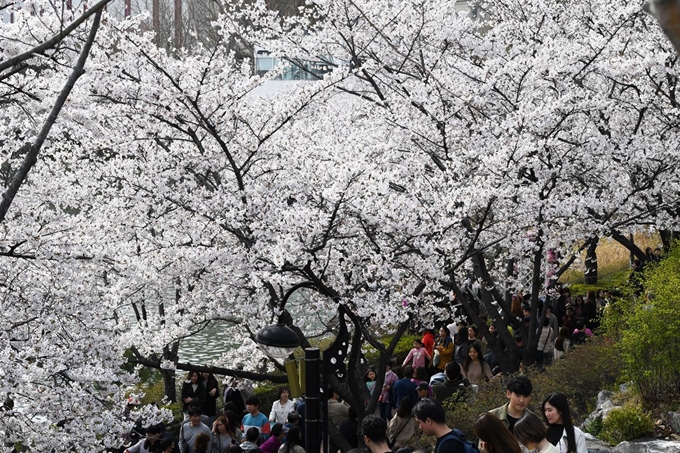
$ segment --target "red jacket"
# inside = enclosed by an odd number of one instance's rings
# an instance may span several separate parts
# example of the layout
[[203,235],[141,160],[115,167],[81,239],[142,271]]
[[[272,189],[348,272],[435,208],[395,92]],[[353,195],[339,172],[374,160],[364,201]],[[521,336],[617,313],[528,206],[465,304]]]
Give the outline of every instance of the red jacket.
[[430,357],[433,357],[434,344],[435,344],[434,334],[430,332],[426,332],[421,340],[424,348],[428,351]]

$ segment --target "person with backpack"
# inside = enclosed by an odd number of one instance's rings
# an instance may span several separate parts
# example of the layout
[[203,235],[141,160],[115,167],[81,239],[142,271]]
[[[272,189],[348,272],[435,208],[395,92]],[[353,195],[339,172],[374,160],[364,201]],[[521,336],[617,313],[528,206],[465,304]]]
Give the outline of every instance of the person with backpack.
[[445,412],[440,403],[432,399],[427,398],[419,401],[413,409],[412,413],[415,418],[418,425],[424,434],[435,436],[437,440],[434,453],[474,453],[478,452],[476,446],[469,441],[465,439],[464,435],[458,430],[449,428],[446,424],[446,419]]
[[395,415],[388,424],[387,431],[389,439],[389,443],[394,449],[409,446],[417,431],[417,424],[411,414],[414,404],[413,400],[407,396],[401,399],[402,401]]
[[432,387],[435,399],[441,402],[451,397],[453,403],[463,403],[470,395],[470,391],[471,389],[469,381],[463,377],[461,366],[456,362],[455,361],[447,363],[445,370],[445,379],[443,383]]

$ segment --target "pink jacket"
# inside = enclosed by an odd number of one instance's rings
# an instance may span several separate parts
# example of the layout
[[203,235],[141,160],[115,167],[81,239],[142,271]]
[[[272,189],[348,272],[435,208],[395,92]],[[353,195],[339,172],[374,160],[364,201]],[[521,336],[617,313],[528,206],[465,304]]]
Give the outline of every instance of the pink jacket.
[[413,361],[412,365],[414,369],[422,366],[423,368],[426,364],[426,358],[431,361],[431,356],[423,346],[419,348],[412,348],[409,353],[402,365],[402,367],[406,366],[411,360]]

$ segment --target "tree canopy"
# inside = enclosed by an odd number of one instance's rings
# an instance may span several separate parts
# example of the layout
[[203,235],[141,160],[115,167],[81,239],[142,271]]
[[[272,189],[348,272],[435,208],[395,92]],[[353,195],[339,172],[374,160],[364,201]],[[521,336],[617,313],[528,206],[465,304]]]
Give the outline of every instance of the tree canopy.
[[[0,418],[0,432],[37,450],[97,449],[116,445],[127,425],[122,406],[135,377],[121,370],[126,348],[133,351],[133,362],[162,368],[172,388],[175,369],[191,365],[178,363],[177,344],[220,320],[236,345],[213,364],[232,374],[238,362],[251,371],[263,356],[252,341],[255,333],[281,313],[284,293],[303,282],[310,282],[302,308],[286,319],[306,342],[309,333],[334,332],[339,315],[352,326],[350,373],[361,373],[360,349],[370,343],[381,352],[383,367],[392,347],[376,340],[378,333],[404,330],[409,322],[427,327],[465,313],[486,330],[478,315],[485,311],[498,327],[506,326],[500,315],[510,313],[510,295],[520,290],[531,294],[534,315],[552,282],[592,237],[611,236],[624,243],[629,232],[651,228],[677,230],[677,56],[640,2],[592,0],[504,0],[462,8],[449,1],[316,0],[289,18],[269,11],[263,1],[226,3],[208,42],[169,53],[139,26],[143,18],[120,21],[105,16],[97,27],[87,20],[31,58],[12,62],[77,19],[46,2],[43,10],[18,10],[14,24],[3,24],[0,49],[2,177],[6,192],[82,52],[89,57],[84,72],[74,84],[2,223],[0,286],[3,310],[0,394],[15,401],[10,418]],[[229,50],[236,35],[304,70],[308,61],[334,70],[317,80],[275,89],[277,70],[263,77],[252,75],[251,65]],[[519,351],[505,328],[493,349],[505,352],[502,367],[510,372],[519,366]],[[562,262],[547,261],[548,250],[562,253]],[[527,336],[535,348],[534,316]],[[357,386],[348,398],[359,399]]]

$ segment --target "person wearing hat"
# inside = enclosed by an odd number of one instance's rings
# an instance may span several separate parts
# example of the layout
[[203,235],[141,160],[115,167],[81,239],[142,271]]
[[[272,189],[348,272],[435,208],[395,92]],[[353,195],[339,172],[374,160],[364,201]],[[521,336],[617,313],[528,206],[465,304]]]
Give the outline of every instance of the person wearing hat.
[[431,393],[431,389],[428,383],[426,382],[419,382],[416,389],[418,394],[419,399],[422,399],[427,398],[433,396],[428,394]]
[[467,391],[470,385],[470,384],[467,380],[463,378],[460,365],[456,362],[451,361],[446,365],[444,373],[446,377],[443,383],[432,387],[435,399],[441,402],[456,395],[455,400],[457,402],[464,401],[467,396]]

